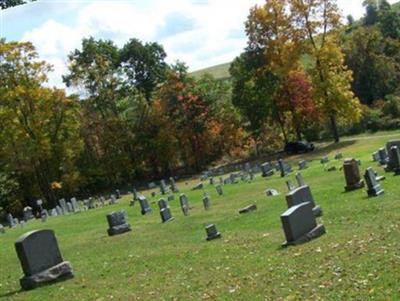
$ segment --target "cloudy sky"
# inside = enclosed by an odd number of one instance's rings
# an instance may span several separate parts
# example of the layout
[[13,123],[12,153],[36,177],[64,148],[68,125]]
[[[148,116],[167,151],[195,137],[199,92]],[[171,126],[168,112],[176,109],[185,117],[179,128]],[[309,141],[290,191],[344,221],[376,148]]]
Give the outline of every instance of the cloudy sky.
[[[244,24],[250,7],[264,2],[263,0],[79,0],[39,0],[33,3],[0,11],[0,35],[8,40],[27,41],[33,42],[42,58],[53,64],[55,70],[50,76],[50,84],[62,87],[61,75],[66,73],[66,55],[75,48],[79,48],[82,38],[92,36],[105,39],[112,39],[117,45],[121,46],[130,38],[134,37],[146,41],[157,41],[163,45],[168,55],[168,62],[172,63],[178,60],[186,62],[191,71],[230,61],[242,51],[246,44],[246,38],[244,32]],[[337,0],[344,16],[351,14],[357,19],[363,15],[362,0]]]

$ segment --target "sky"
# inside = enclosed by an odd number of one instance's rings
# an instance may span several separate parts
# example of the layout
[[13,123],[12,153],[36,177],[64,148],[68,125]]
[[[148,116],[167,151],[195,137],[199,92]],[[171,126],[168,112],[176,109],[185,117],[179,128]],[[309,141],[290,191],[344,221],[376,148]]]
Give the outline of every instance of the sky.
[[[67,73],[67,55],[75,49],[80,48],[81,40],[86,37],[92,36],[96,38],[111,39],[119,46],[123,45],[131,38],[137,38],[145,42],[151,42],[155,41],[163,45],[167,55],[167,63],[173,63],[178,60],[186,63],[191,71],[219,64],[229,62],[241,53],[246,44],[244,25],[250,8],[257,4],[262,4],[266,0],[78,0],[39,0],[32,3],[0,11],[0,36],[8,41],[29,41],[33,43],[42,59],[47,61],[53,65],[54,70],[49,76],[49,85],[64,88],[61,76]],[[352,14],[356,20],[363,15],[364,11],[362,4],[363,0],[337,0],[343,16]]]

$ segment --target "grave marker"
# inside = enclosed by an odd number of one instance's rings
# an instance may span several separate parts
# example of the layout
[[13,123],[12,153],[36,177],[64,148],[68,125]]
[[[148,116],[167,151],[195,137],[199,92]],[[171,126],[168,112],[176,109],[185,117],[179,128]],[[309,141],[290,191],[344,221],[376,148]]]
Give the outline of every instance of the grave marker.
[[108,236],[112,236],[120,234],[131,231],[131,225],[127,223],[126,218],[126,212],[123,210],[119,211],[112,212],[106,216],[108,221],[109,229],[107,229]]
[[184,215],[187,216],[189,215],[189,204],[187,196],[185,194],[181,194],[179,198],[180,200],[181,209]]
[[247,206],[239,210],[239,214],[242,214],[251,212],[257,210],[257,206],[254,204]]
[[141,214],[144,215],[151,213],[152,211],[148,203],[146,198],[142,195],[140,195],[138,199],[140,204],[141,210]]
[[221,234],[218,231],[215,225],[214,224],[210,224],[205,227],[205,228],[207,235],[206,240],[208,241],[213,240],[219,238],[221,238]]
[[345,191],[350,191],[364,187],[364,181],[361,179],[359,170],[359,166],[357,160],[353,159],[346,159],[344,162],[343,166],[346,182]]
[[160,215],[162,220],[162,223],[168,222],[174,220],[174,218],[171,214],[170,208],[168,207],[164,208],[163,207],[160,211]]
[[316,205],[312,195],[310,187],[306,185],[299,187],[289,192],[286,196],[286,200],[288,208],[295,206],[302,203],[309,202],[312,204],[312,210],[315,216],[317,217],[322,215],[322,210],[320,206]]
[[369,167],[366,171],[364,175],[364,178],[367,185],[367,192],[368,196],[372,197],[373,196],[378,196],[383,194],[384,192],[379,183],[377,182],[375,173],[371,167]]

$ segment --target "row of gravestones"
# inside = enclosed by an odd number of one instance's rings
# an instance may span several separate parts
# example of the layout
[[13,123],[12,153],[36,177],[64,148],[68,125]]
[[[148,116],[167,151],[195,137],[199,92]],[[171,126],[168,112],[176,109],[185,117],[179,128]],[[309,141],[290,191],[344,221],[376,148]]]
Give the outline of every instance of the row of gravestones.
[[[22,289],[31,289],[45,283],[73,277],[72,267],[69,262],[63,261],[53,230],[41,230],[28,233],[21,237],[15,244],[16,250],[24,272],[24,276],[20,281]],[[318,224],[316,218],[322,215],[322,210],[315,202],[310,189],[299,172],[296,176],[299,187],[288,186],[290,191],[286,196],[288,210],[281,215],[281,221],[286,240],[282,246],[294,245],[305,242],[318,237],[326,232],[324,225]],[[349,191],[363,187],[364,183],[360,178],[358,161],[353,159],[345,159],[343,166],[346,182],[345,190]],[[106,215],[109,226],[108,235],[114,235],[131,231],[131,227],[126,220],[126,214],[123,210]],[[364,176],[367,183],[369,195],[379,195],[382,191],[377,183],[377,174],[369,167]],[[167,200],[161,199],[158,203],[162,222],[167,222],[173,220]],[[395,172],[400,168],[400,153],[397,146],[391,148],[393,158],[391,170]],[[206,226],[207,240],[210,240],[221,237],[215,225],[211,224]],[[141,211],[143,215],[150,213],[151,209],[144,196],[136,196],[141,206]],[[183,213],[187,215],[190,208],[186,195],[180,194],[180,202]],[[251,212],[257,209],[254,204],[241,209],[239,213]],[[204,207],[208,210],[210,203],[209,198],[206,194],[203,201]],[[284,165],[279,162],[282,177],[285,173]]]

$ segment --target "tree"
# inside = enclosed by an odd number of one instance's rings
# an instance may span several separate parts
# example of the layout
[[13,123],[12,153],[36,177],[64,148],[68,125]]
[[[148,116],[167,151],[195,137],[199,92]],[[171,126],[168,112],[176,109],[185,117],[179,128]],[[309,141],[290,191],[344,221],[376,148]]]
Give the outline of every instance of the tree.
[[359,120],[360,114],[360,105],[358,100],[351,91],[352,73],[344,64],[344,57],[333,31],[340,23],[340,16],[338,12],[338,8],[333,0],[291,0],[291,9],[296,21],[296,26],[302,29],[304,42],[309,46],[307,52],[314,61],[314,65],[310,70],[314,88],[317,106],[325,116],[329,118],[335,142],[339,142],[339,135],[337,127],[337,119],[339,118],[350,122]]
[[[24,0],[0,0],[0,7],[1,9],[5,9],[16,6],[28,3]],[[37,0],[30,0],[29,2],[33,2]]]
[[399,40],[400,38],[400,15],[398,11],[392,8],[390,4],[387,1],[383,0],[382,1],[380,5],[379,16],[379,27],[384,37],[388,37],[390,38]]
[[378,21],[378,17],[379,5],[378,1],[374,0],[365,0],[363,3],[364,6],[366,10],[366,14],[364,18],[364,23],[365,25],[370,26],[376,24]]
[[35,195],[43,197],[54,207],[57,197],[56,193],[52,188],[52,182],[62,183],[64,191],[71,191],[76,185],[79,178],[75,164],[81,150],[81,141],[79,135],[78,101],[68,98],[62,90],[46,88],[42,86],[47,80],[46,74],[51,68],[47,63],[38,60],[38,56],[32,44],[28,43],[7,42],[0,40],[0,97],[2,101],[0,107],[0,159],[6,171],[15,172],[15,177],[18,181],[25,201],[31,201]]

